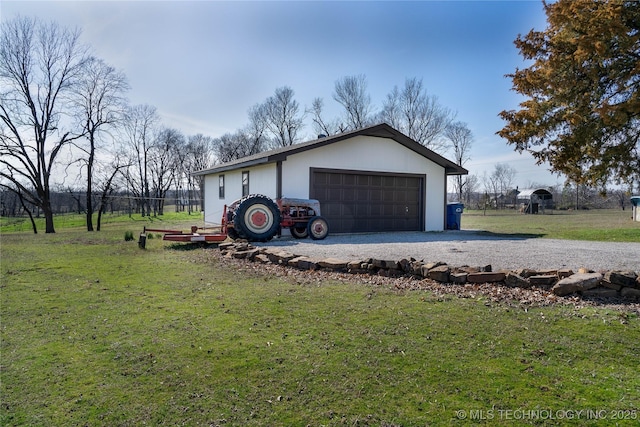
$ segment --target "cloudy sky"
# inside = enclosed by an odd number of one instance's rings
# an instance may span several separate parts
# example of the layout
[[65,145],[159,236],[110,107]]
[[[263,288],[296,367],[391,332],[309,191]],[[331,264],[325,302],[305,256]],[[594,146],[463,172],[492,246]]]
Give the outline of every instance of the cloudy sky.
[[[82,42],[91,46],[97,56],[126,74],[132,87],[128,95],[132,104],[148,104],[157,107],[164,125],[178,129],[188,136],[199,132],[215,138],[247,124],[247,110],[253,105],[263,101],[281,86],[291,86],[301,107],[309,107],[316,96],[324,98],[326,117],[338,116],[341,107],[331,98],[335,81],[344,76],[365,74],[373,105],[378,109],[395,85],[402,86],[406,78],[420,77],[429,93],[438,97],[441,104],[457,112],[457,119],[466,122],[474,135],[472,159],[466,166],[473,174],[491,173],[496,162],[505,162],[517,169],[516,183],[522,188],[533,182],[548,185],[564,182],[562,178],[549,173],[546,166],[537,166],[530,156],[516,153],[495,133],[505,125],[497,115],[502,110],[515,109],[522,100],[511,88],[511,80],[504,75],[526,66],[513,43],[517,35],[546,28],[541,1],[412,1],[408,2],[338,1],[257,1],[13,1],[1,0],[0,20],[10,19],[18,15],[32,16],[82,30]],[[309,122],[304,130],[309,140],[316,136]]]

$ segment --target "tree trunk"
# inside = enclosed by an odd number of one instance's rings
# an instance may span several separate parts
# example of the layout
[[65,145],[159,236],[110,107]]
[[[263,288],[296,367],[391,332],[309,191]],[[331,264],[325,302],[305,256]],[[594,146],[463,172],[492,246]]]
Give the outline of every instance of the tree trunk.
[[42,209],[45,219],[45,233],[55,233],[55,229],[53,219],[53,212],[51,206],[50,201],[47,199],[42,207]]
[[103,211],[103,210],[102,206],[98,211],[97,220],[97,231],[100,231],[101,225],[101,219]]
[[93,141],[92,146],[91,152],[87,166],[87,178],[86,201],[86,221],[87,231],[94,231],[93,223],[92,218],[93,214],[92,191],[92,184],[93,162],[94,157],[93,148]]
[[32,225],[32,227],[34,234],[37,234],[37,227],[33,216],[31,212],[27,207],[25,203],[21,193],[17,193],[18,197],[23,208],[28,214]]

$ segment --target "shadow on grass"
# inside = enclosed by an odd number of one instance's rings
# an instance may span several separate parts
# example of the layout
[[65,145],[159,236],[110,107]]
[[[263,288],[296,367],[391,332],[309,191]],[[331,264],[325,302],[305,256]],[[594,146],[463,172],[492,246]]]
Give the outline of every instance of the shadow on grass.
[[542,238],[548,235],[545,233],[497,233],[486,231],[476,231],[475,233],[480,236],[485,236],[489,239],[493,239],[497,240],[504,239],[525,239]]
[[218,249],[218,243],[196,242],[190,242],[188,243],[173,243],[166,246],[165,245],[165,249],[169,250],[182,251],[189,251],[201,249]]

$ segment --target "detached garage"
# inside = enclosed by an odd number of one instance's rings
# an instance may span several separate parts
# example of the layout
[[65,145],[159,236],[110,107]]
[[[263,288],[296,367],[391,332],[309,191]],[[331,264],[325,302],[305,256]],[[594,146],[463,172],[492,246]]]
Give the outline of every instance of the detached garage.
[[225,206],[246,195],[261,194],[271,197],[312,198],[320,201],[322,214],[328,221],[331,233],[395,231],[440,231],[445,229],[446,212],[447,176],[467,174],[467,170],[424,147],[386,124],[378,125],[257,154],[194,173],[204,176],[205,222],[219,223]]

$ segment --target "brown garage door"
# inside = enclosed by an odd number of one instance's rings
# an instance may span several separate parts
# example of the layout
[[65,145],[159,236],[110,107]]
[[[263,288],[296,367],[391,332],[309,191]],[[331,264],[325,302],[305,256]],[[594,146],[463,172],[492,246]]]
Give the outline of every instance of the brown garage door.
[[322,215],[327,219],[331,233],[369,232],[374,231],[422,231],[424,222],[422,196],[425,177],[407,174],[383,174],[370,172],[311,169],[311,180],[310,197],[320,201]]

